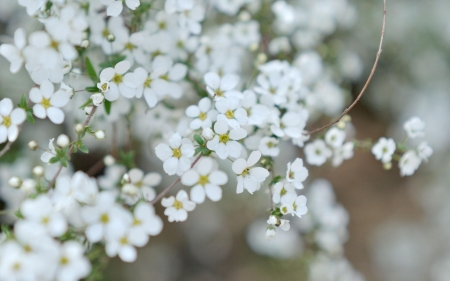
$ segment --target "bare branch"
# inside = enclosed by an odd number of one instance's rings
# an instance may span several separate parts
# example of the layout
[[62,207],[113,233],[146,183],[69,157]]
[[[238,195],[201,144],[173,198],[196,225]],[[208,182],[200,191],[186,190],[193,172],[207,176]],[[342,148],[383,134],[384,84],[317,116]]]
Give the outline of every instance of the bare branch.
[[369,76],[364,86],[359,94],[352,104],[347,108],[344,111],[339,117],[332,122],[319,128],[309,131],[304,134],[309,135],[318,132],[331,126],[339,122],[341,118],[349,112],[358,102],[366,90],[372,79],[378,64],[379,59],[382,51],[382,45],[384,37],[385,32],[386,16],[387,12],[386,11],[386,0],[384,0],[383,7],[383,22],[382,26],[381,37],[379,46],[375,61]]

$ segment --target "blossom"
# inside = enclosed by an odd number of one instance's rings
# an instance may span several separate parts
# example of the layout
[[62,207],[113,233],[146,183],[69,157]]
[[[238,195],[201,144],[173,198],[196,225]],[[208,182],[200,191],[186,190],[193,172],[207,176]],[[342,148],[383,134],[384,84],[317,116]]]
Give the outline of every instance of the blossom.
[[399,161],[399,165],[400,171],[401,176],[408,176],[413,175],[420,165],[422,160],[420,156],[414,150],[410,150],[403,154]]
[[382,163],[387,163],[391,162],[392,158],[392,156],[394,153],[396,149],[396,145],[393,139],[387,139],[383,137],[378,140],[378,142],[372,147],[371,152],[374,154],[376,159],[382,161]]
[[248,119],[246,110],[240,107],[240,103],[238,98],[234,97],[228,97],[221,99],[217,102],[215,106],[219,113],[217,117],[217,121],[223,120],[227,122],[230,127],[234,129],[239,127],[247,123]]
[[0,144],[6,141],[13,142],[17,139],[19,132],[19,126],[24,122],[26,118],[26,114],[25,110],[21,108],[17,108],[13,109],[13,104],[12,100],[8,98],[5,98],[0,101]]
[[[101,3],[108,6],[106,11],[108,16],[116,17],[120,15],[123,9],[123,5],[122,1],[110,0],[101,0]],[[125,0],[126,5],[132,10],[134,10],[140,5],[140,1],[138,0]]]
[[10,44],[4,44],[0,45],[0,55],[4,56],[10,63],[10,73],[17,73],[21,68],[25,60],[23,56],[22,51],[26,44],[26,35],[24,29],[18,28],[14,34],[14,45]]
[[133,222],[132,226],[130,230],[132,236],[137,236],[142,234],[156,236],[161,232],[163,227],[163,223],[160,217],[156,215],[153,207],[151,204],[144,202],[140,202],[135,206],[133,214]]
[[125,183],[122,189],[122,194],[124,197],[127,204],[131,205],[136,203],[141,197],[147,201],[152,201],[156,197],[156,193],[153,187],[159,185],[161,181],[161,175],[157,173],[149,173],[144,176],[144,172],[137,168],[133,168],[127,173],[129,177],[129,182]]
[[420,119],[421,118],[416,117],[412,117],[406,122],[405,122],[403,127],[409,137],[413,139],[417,137],[421,137],[425,136],[424,130],[425,128],[425,122]]
[[118,221],[114,221],[111,226],[115,231],[109,231],[106,235],[106,240],[105,251],[108,256],[111,257],[118,255],[122,261],[129,262],[134,262],[137,257],[137,252],[134,246],[141,247],[145,245],[148,241],[148,236],[134,236],[130,230],[130,223],[123,223]]
[[279,182],[275,184],[273,188],[273,192],[272,201],[277,204],[280,203],[285,204],[291,202],[293,197],[294,199],[298,196],[293,185],[289,183],[285,184],[281,183],[283,182]]
[[190,126],[191,130],[196,130],[200,128],[209,128],[212,126],[212,122],[216,121],[217,115],[218,115],[217,110],[211,109],[212,103],[211,101],[207,96],[199,101],[198,106],[194,105],[189,106],[186,110],[186,114],[187,116],[195,119],[191,121]]
[[84,248],[79,242],[72,240],[66,242],[61,246],[59,256],[59,265],[56,274],[56,280],[78,280],[84,278],[88,276],[91,270],[91,265],[88,258],[84,256]]
[[116,101],[119,97],[119,93],[127,98],[131,98],[136,95],[137,81],[136,77],[133,73],[129,73],[125,74],[131,67],[130,62],[125,60],[120,62],[116,64],[114,68],[111,67],[103,69],[100,74],[101,86],[102,91],[108,87],[104,86],[106,82],[110,82],[109,85],[109,90],[104,92],[105,99],[112,101]]
[[270,128],[272,133],[279,137],[301,138],[302,132],[305,126],[306,126],[306,122],[308,118],[308,113],[306,110],[302,110],[299,112],[295,112],[289,111],[282,116],[281,119],[277,118],[274,120],[274,124]]
[[169,140],[169,145],[162,143],[158,145],[155,149],[156,154],[158,158],[164,162],[163,166],[164,170],[168,175],[172,175],[176,174],[180,175],[184,172],[190,169],[191,162],[190,157],[194,156],[194,147],[192,143],[189,139],[185,138],[182,139],[179,133],[174,133]]
[[260,167],[252,167],[257,163],[261,157],[261,151],[253,151],[250,155],[247,160],[240,158],[235,160],[232,166],[232,170],[237,174],[238,185],[237,186],[237,194],[242,193],[245,188],[248,192],[252,194],[257,190],[259,190],[261,185],[269,175],[269,171],[267,169]]
[[236,140],[241,140],[247,136],[247,132],[242,128],[238,128],[229,130],[229,124],[225,121],[221,120],[216,122],[214,126],[215,135],[212,140],[209,140],[207,144],[207,148],[216,152],[220,159],[225,159],[229,156],[237,158],[241,155],[242,145]]
[[303,186],[302,182],[307,178],[309,174],[307,169],[303,166],[303,160],[299,158],[296,158],[292,165],[289,161],[287,165],[286,180],[294,185],[296,189],[303,189]]
[[70,96],[66,90],[60,90],[54,93],[54,87],[52,83],[48,80],[44,80],[39,88],[33,88],[30,90],[29,97],[32,102],[36,103],[33,107],[33,112],[35,116],[39,118],[44,119],[48,116],[51,121],[56,124],[61,124],[64,120],[64,112],[60,108],[66,105],[70,101]]
[[417,148],[417,152],[421,159],[427,161],[429,157],[433,154],[433,150],[428,144],[425,140],[424,142],[421,142]]
[[196,165],[196,166],[182,175],[181,179],[181,183],[186,186],[192,186],[190,193],[190,197],[192,201],[198,204],[204,203],[205,198],[205,194],[211,201],[218,202],[222,197],[222,190],[219,186],[226,184],[228,180],[227,174],[222,171],[215,169],[215,163],[213,159],[208,157],[209,158],[201,158]]
[[306,205],[307,201],[306,197],[302,195],[296,197],[290,197],[288,198],[292,201],[284,203],[280,208],[280,210],[282,214],[289,214],[296,215],[299,217],[306,214],[308,210],[308,209]]
[[320,166],[326,162],[328,158],[332,156],[332,151],[326,146],[324,141],[320,139],[316,139],[313,143],[309,143],[305,146],[304,151],[306,156],[306,160],[308,164],[313,165]]
[[325,135],[325,142],[330,146],[337,149],[338,148],[339,148],[342,146],[346,136],[345,131],[339,129],[335,127],[332,127]]
[[233,94],[232,90],[236,87],[239,82],[239,76],[232,74],[227,74],[222,77],[213,72],[209,72],[205,74],[204,79],[207,86],[207,90],[209,94],[217,100],[226,96],[230,94]]
[[49,163],[49,161],[52,157],[56,156],[56,152],[55,148],[53,144],[54,140],[54,138],[51,138],[49,142],[49,150],[44,152],[41,156],[41,160],[46,163]]
[[97,93],[92,95],[91,95],[90,99],[91,99],[93,104],[96,106],[98,106],[102,104],[105,98],[103,94],[101,93]]
[[181,190],[177,193],[176,197],[172,196],[168,198],[163,198],[161,202],[162,206],[166,207],[164,214],[168,216],[169,222],[177,221],[175,222],[184,221],[187,219],[187,212],[195,209],[196,205],[194,202],[189,201],[188,195],[185,190]]
[[346,142],[343,146],[334,150],[333,155],[332,164],[335,168],[336,167],[342,164],[343,161],[352,158],[354,154],[354,143],[352,142]]
[[279,141],[278,139],[271,137],[263,137],[260,141],[259,147],[258,148],[262,155],[275,157],[279,155],[280,151],[280,148],[278,147]]

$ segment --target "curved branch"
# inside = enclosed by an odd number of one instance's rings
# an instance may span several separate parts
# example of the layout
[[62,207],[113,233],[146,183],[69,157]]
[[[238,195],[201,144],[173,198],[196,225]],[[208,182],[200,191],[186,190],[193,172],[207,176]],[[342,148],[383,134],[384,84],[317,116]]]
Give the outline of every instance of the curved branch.
[[369,76],[364,86],[359,94],[352,104],[347,108],[344,111],[339,117],[332,122],[319,128],[309,131],[304,134],[309,135],[318,132],[331,126],[339,122],[341,118],[349,112],[358,102],[366,90],[372,79],[378,64],[379,59],[382,51],[382,45],[384,37],[385,32],[386,16],[387,12],[386,11],[386,0],[384,0],[383,5],[383,22],[382,26],[381,37],[379,46],[375,61]]

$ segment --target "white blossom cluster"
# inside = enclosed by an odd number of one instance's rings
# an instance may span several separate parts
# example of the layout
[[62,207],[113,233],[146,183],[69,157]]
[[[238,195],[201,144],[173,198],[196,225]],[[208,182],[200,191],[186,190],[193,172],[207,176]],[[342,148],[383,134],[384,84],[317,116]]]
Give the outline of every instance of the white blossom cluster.
[[[147,245],[150,236],[158,235],[164,225],[152,206],[160,201],[169,222],[184,222],[192,210],[207,199],[216,202],[222,199],[222,188],[231,178],[225,171],[232,169],[236,183],[236,193],[254,193],[266,186],[272,198],[266,238],[274,238],[277,226],[286,231],[291,227],[287,215],[302,217],[308,212],[306,196],[300,194],[309,172],[304,165],[321,166],[330,159],[334,167],[352,157],[355,144],[346,129],[351,119],[346,116],[322,136],[312,139],[305,126],[323,116],[336,116],[343,110],[347,91],[339,85],[343,79],[353,79],[361,73],[357,57],[342,53],[344,65],[355,65],[342,71],[313,49],[340,26],[350,26],[355,12],[347,1],[298,1],[294,6],[284,1],[172,0],[147,2],[136,0],[49,1],[22,0],[18,2],[41,28],[34,32],[18,27],[11,42],[0,45],[0,54],[9,61],[11,74],[19,72],[23,66],[34,86],[14,104],[13,99],[5,98],[0,101],[0,143],[6,143],[6,148],[16,141],[25,121],[34,125],[34,118],[49,119],[54,125],[74,125],[75,138],[62,134],[49,140],[49,149],[40,147],[37,141],[31,140],[28,145],[31,150],[41,149],[40,164],[32,169],[33,176],[16,174],[7,181],[20,197],[11,207],[17,219],[13,229],[5,228],[0,247],[0,280],[77,280],[87,277],[95,268],[91,265],[103,252],[109,257],[119,256],[123,261],[131,262],[137,259],[136,247]],[[313,204],[325,204],[326,218],[316,213],[310,216],[327,227],[317,231],[317,243],[326,251],[339,251],[345,235],[345,212],[331,204],[333,200],[322,202],[312,193]],[[90,144],[88,134],[99,140],[110,139],[113,145],[100,164],[106,166],[103,176],[96,178],[80,171],[72,171],[71,155],[79,152],[88,153],[92,147],[105,150],[104,143]],[[400,160],[401,175],[410,175],[432,153],[426,142],[416,150],[408,150]],[[158,193],[155,189],[162,181],[162,176],[155,172],[146,173],[134,164],[134,155],[146,155],[168,175],[179,177],[174,183]],[[285,175],[274,175],[275,161],[284,142],[303,149],[305,156],[288,163]],[[390,163],[393,151],[389,142],[373,146],[373,153],[385,163]],[[423,126],[420,120],[413,119],[404,126],[410,138],[422,136]],[[173,195],[165,196],[179,181],[184,187]],[[133,151],[133,141],[143,143],[141,150]],[[344,233],[329,230],[329,223]],[[266,20],[267,15],[275,19],[273,25]],[[117,152],[118,147],[126,147],[126,152]],[[333,217],[329,217],[330,209],[337,210]]]

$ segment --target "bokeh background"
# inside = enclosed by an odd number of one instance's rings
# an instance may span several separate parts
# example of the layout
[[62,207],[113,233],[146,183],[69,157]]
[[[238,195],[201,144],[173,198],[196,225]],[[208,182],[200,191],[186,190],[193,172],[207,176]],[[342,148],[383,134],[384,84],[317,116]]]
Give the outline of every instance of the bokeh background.
[[[396,164],[389,172],[367,151],[357,150],[353,159],[334,169],[331,165],[310,169],[310,179],[325,177],[332,185],[338,201],[349,213],[348,239],[344,247],[345,255],[357,271],[370,281],[439,281],[450,280],[450,178],[449,144],[450,140],[450,17],[450,1],[389,0],[387,24],[383,52],[374,79],[362,100],[351,113],[357,140],[376,139],[386,136],[402,139],[401,126],[411,115],[425,119],[427,139],[435,151],[428,164],[423,164],[413,177],[400,177]],[[308,280],[308,247],[299,233],[284,236],[280,231],[276,242],[264,242],[264,233],[268,196],[262,190],[254,195],[244,194],[236,197],[234,183],[230,181],[229,186],[225,187],[223,199],[219,203],[205,202],[189,215],[188,222],[176,224],[165,223],[163,234],[152,238],[147,246],[139,250],[138,259],[134,264],[125,264],[114,258],[106,268],[104,280],[206,280],[210,281],[269,280]],[[357,22],[351,30],[339,31],[324,42],[357,53],[364,64],[363,74],[351,86],[354,96],[361,89],[373,63],[378,46],[382,19],[382,1],[360,0],[350,2],[357,8]],[[12,96],[17,97],[27,92],[32,85],[23,70],[17,75],[10,74],[7,61],[0,57],[0,97]],[[0,40],[4,42],[24,20],[23,11],[11,0],[0,0]],[[75,169],[86,170],[103,155],[100,151],[87,158],[74,157]],[[15,148],[25,145],[27,139],[49,140],[50,127],[44,136],[41,132],[23,132],[22,143],[16,143]],[[302,156],[302,151],[286,144],[280,157],[280,163],[295,159],[294,154]],[[158,166],[143,159],[137,161],[148,170],[158,170]],[[0,168],[0,182],[5,182],[9,169],[3,164]],[[16,164],[15,169],[24,169],[34,163]],[[318,50],[326,56],[326,46],[319,46]],[[284,173],[285,167],[278,165],[279,173]],[[163,213],[162,208],[156,208],[159,214]]]

